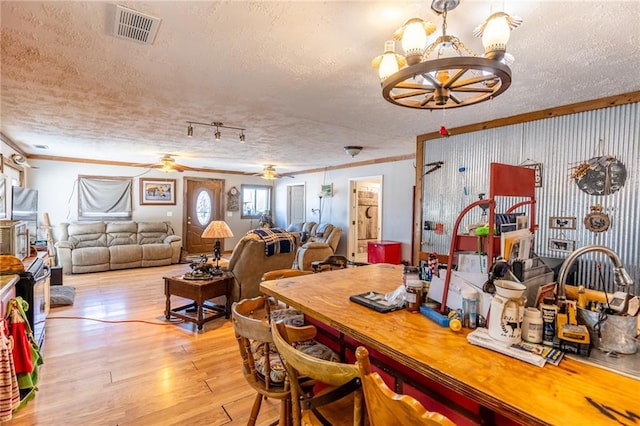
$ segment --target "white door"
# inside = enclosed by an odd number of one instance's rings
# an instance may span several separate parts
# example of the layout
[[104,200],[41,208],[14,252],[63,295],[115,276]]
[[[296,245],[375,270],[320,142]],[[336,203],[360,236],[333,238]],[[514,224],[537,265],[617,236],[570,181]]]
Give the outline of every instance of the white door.
[[378,241],[382,239],[382,177],[369,177],[350,180],[350,212],[348,241],[349,245],[348,254],[348,259],[357,262],[367,262],[368,255],[367,252],[368,242],[373,241]]
[[293,223],[300,223],[305,221],[305,184],[298,184],[296,185],[289,185],[287,188],[287,226]]

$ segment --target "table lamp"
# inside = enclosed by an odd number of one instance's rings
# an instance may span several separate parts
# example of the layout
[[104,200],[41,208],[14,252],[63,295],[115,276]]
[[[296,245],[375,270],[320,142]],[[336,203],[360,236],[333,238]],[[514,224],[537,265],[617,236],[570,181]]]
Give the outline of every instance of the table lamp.
[[213,258],[216,260],[215,271],[211,274],[216,275],[221,275],[223,271],[220,271],[219,262],[221,255],[221,250],[220,239],[224,238],[233,237],[233,233],[228,226],[225,221],[211,221],[202,233],[201,238],[212,238],[217,239],[214,246],[213,251]]

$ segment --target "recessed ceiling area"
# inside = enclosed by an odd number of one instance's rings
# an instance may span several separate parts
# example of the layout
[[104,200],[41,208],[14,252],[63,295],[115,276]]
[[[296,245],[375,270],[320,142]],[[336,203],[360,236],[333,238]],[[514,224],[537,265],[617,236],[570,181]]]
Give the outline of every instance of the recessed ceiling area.
[[[441,20],[430,8],[430,2],[205,2],[127,1],[125,7],[160,20],[152,44],[143,44],[113,36],[116,3],[99,1],[45,2],[2,1],[1,6],[1,132],[29,155],[154,164],[166,153],[173,153],[180,163],[190,167],[258,173],[268,164],[277,165],[278,172],[287,173],[415,153],[416,135],[437,131],[442,124],[449,128],[640,90],[640,24],[640,1],[531,1],[505,2],[505,12],[523,17],[523,23],[512,32],[507,51],[514,55],[511,87],[496,99],[468,107],[429,112],[397,107],[383,100],[377,73],[371,66],[371,60],[382,53],[385,41],[408,19],[417,16],[440,25]],[[482,42],[471,33],[489,14],[491,1],[464,1],[448,15],[448,30],[478,54],[482,53]],[[237,133],[223,132],[220,141],[215,140],[214,129],[199,128],[192,137],[187,137],[187,122],[218,123],[246,129],[244,145],[239,142]],[[353,145],[365,147],[356,158],[346,156],[343,147]]]

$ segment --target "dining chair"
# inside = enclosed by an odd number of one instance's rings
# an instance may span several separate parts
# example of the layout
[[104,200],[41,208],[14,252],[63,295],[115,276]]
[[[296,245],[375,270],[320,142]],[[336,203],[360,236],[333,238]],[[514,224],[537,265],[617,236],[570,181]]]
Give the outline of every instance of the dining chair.
[[439,413],[427,411],[422,404],[411,396],[398,394],[389,389],[378,373],[371,371],[371,366],[367,349],[361,346],[356,349],[356,362],[362,382],[363,393],[370,426],[409,425],[450,426],[456,426],[451,420]]
[[303,347],[307,341],[314,338],[317,330],[314,326],[310,325],[299,327],[288,325],[281,322],[273,322],[271,329],[273,341],[284,362],[291,391],[293,425],[364,425],[364,412],[363,399],[358,370],[354,364],[348,364],[320,359],[312,354],[303,352]]
[[263,398],[273,398],[281,401],[279,425],[291,425],[291,392],[288,381],[284,379],[285,371],[280,358],[275,349],[270,331],[269,318],[270,306],[267,298],[261,297],[250,299],[245,299],[232,304],[232,321],[242,360],[243,375],[248,383],[257,393],[250,415],[248,425],[255,426]]

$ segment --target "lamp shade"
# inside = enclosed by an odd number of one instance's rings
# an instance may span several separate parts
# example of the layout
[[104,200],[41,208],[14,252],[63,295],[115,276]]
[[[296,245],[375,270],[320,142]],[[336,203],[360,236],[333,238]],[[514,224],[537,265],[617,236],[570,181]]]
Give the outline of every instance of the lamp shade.
[[225,221],[212,221],[208,225],[203,232],[201,236],[203,238],[224,238],[233,237],[233,233],[228,226]]

